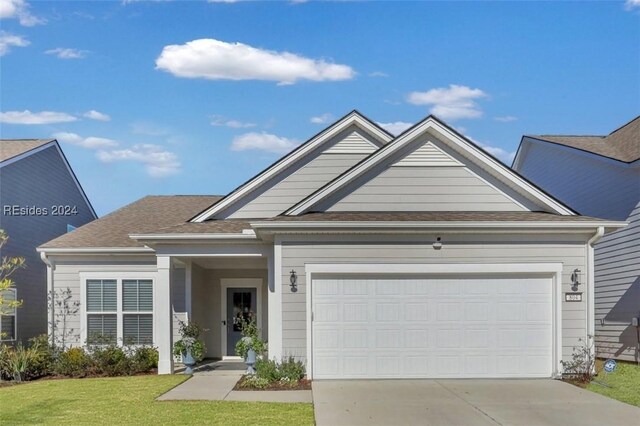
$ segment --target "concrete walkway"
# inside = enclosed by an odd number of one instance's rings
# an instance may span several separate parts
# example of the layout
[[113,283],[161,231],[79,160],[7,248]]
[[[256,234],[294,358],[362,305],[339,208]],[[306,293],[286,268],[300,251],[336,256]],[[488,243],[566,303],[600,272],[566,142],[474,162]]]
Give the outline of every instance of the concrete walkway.
[[312,391],[234,391],[233,388],[244,373],[244,364],[235,362],[219,361],[207,365],[198,367],[191,378],[157,398],[158,401],[181,400],[237,401],[277,402],[292,403],[312,403]]
[[313,383],[314,410],[317,425],[436,425],[518,425],[529,426],[556,425],[605,426],[609,425],[624,426],[640,426],[640,409],[559,381],[550,380],[382,380],[355,381],[317,381]]

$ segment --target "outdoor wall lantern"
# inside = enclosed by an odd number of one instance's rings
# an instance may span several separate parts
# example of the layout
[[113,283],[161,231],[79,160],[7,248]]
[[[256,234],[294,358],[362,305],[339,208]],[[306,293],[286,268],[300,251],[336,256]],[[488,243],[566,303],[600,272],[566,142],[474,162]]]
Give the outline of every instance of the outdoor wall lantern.
[[580,279],[581,270],[577,268],[572,272],[571,279],[572,284],[572,288],[573,292],[578,290],[578,286],[581,284]]
[[290,287],[292,292],[296,292],[297,290],[297,275],[295,270],[291,270],[290,273]]

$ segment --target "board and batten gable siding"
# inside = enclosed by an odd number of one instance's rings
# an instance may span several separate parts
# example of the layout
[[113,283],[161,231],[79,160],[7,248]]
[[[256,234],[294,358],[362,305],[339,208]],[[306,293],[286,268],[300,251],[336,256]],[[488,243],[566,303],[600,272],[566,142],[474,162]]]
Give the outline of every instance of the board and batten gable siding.
[[630,165],[565,147],[543,142],[522,142],[526,144],[525,160],[516,165],[518,172],[555,197],[559,199],[583,215],[614,220],[625,220],[640,200],[640,162]]
[[[25,343],[30,338],[47,332],[47,290],[46,267],[36,250],[38,246],[67,232],[67,225],[79,227],[93,220],[94,216],[56,147],[52,146],[0,168],[0,198],[1,202],[0,227],[9,235],[9,241],[2,250],[2,256],[12,257],[20,256],[25,258],[26,267],[15,272],[12,277],[16,284],[18,298],[23,300],[23,304],[17,311],[17,338]],[[13,216],[5,213],[4,207],[13,205],[24,207],[36,207],[48,210],[46,215]],[[53,215],[52,206],[65,206],[76,207],[77,215]]]
[[305,160],[300,161],[249,194],[236,204],[216,215],[217,219],[269,218],[280,214],[359,162],[368,155],[377,149],[366,134],[355,126],[351,126],[313,153]]
[[479,167],[447,147],[433,136],[425,136],[356,179],[336,194],[319,203],[316,210],[333,212],[350,211],[517,211],[540,210],[521,196],[497,181]]
[[[451,263],[563,263],[562,293],[571,291],[571,273],[576,268],[586,271],[587,248],[585,242],[588,237],[572,235],[552,237],[543,235],[531,235],[505,236],[484,234],[476,236],[442,234],[443,246],[441,250],[434,250],[431,244],[436,235],[410,239],[397,237],[396,241],[380,242],[355,238],[312,242],[282,241],[282,283],[288,283],[291,270],[295,270],[298,278],[297,292],[292,292],[283,285],[282,302],[282,352],[284,356],[292,355],[302,359],[306,358],[307,343],[306,300],[307,287],[305,265],[324,263],[420,263],[424,264]],[[564,360],[570,360],[574,346],[581,344],[578,339],[586,337],[586,296],[582,302],[562,302],[562,351]],[[586,288],[582,286],[581,291],[586,292]]]
[[631,324],[631,318],[640,316],[640,201],[627,219],[629,226],[606,236],[595,246],[595,314],[596,348],[599,356],[637,362],[640,361],[640,350],[637,331]]
[[[155,256],[138,256],[122,255],[120,256],[49,256],[55,264],[53,279],[54,291],[58,292],[70,289],[73,296],[70,303],[76,302],[85,303],[81,298],[81,286],[86,284],[81,281],[81,273],[97,273],[102,272],[110,274],[125,273],[130,274],[138,272],[144,273],[157,272],[157,261]],[[173,268],[171,276],[171,289],[173,320],[173,332],[174,340],[179,337],[179,320],[186,318],[185,307],[185,268]],[[74,330],[71,338],[66,340],[68,345],[81,346],[86,342],[81,341],[81,326],[80,311],[76,314],[67,319],[67,329]]]

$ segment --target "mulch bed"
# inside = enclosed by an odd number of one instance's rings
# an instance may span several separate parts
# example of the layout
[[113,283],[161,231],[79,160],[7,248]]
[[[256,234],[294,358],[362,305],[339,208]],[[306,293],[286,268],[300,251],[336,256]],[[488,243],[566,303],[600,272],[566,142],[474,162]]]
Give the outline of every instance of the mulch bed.
[[266,388],[242,387],[243,384],[247,377],[248,376],[243,376],[236,384],[233,390],[238,391],[279,391],[302,390],[312,390],[311,380],[303,379],[294,384],[289,383],[275,382],[271,384]]

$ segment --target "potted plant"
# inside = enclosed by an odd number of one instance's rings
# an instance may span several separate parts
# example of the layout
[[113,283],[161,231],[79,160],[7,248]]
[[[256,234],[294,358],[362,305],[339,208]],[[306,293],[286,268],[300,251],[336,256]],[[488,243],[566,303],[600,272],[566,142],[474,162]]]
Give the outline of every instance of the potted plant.
[[201,326],[194,322],[187,323],[180,321],[180,333],[182,338],[174,343],[174,356],[181,356],[185,367],[184,374],[193,374],[193,367],[195,363],[203,359],[206,349],[204,342],[199,338],[205,330]]
[[253,367],[258,356],[262,356],[266,349],[266,343],[259,338],[259,330],[254,319],[247,321],[241,318],[240,322],[242,338],[237,343],[235,347],[236,354],[244,358],[247,365],[247,374],[254,374],[255,371]]

